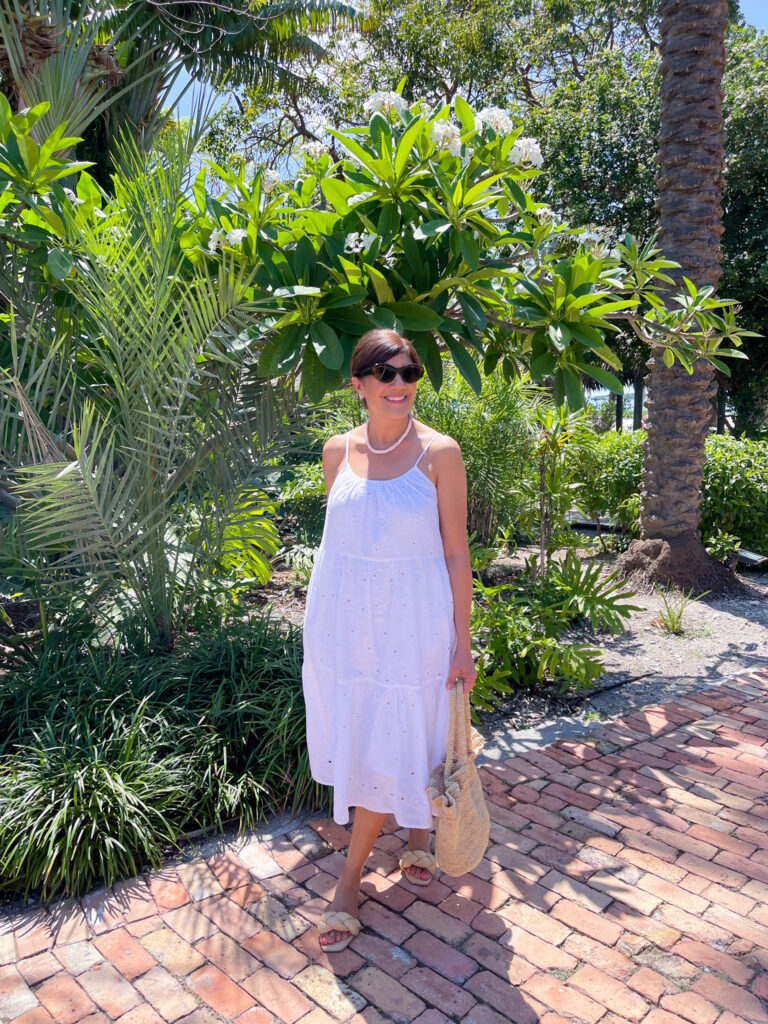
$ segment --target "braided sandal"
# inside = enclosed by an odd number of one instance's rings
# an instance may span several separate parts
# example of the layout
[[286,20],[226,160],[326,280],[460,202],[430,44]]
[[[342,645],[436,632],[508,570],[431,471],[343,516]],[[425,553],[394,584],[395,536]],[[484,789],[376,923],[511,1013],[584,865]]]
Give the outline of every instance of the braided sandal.
[[327,945],[320,943],[320,948],[326,952],[336,952],[345,949],[359,933],[361,928],[361,922],[350,914],[343,911],[326,911],[320,918],[316,926],[320,935],[333,931],[345,931],[349,933],[344,939]]
[[[428,851],[406,849],[400,858],[399,865],[403,876],[414,885],[425,886],[430,884],[437,870],[436,858]],[[430,878],[426,879],[416,877],[405,869],[412,867],[420,868],[430,872]]]

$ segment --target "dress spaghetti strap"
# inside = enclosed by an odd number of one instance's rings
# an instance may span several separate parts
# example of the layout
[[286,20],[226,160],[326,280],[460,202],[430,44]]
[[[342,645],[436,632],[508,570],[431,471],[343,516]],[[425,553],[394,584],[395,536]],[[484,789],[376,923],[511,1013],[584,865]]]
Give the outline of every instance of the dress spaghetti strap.
[[429,440],[416,461],[413,468],[416,468],[423,457],[426,453],[432,443],[438,435],[436,432]]
[[349,446],[349,442],[350,432],[347,432],[345,436],[346,441],[345,452],[345,458],[341,468],[343,468],[343,466],[348,464]]

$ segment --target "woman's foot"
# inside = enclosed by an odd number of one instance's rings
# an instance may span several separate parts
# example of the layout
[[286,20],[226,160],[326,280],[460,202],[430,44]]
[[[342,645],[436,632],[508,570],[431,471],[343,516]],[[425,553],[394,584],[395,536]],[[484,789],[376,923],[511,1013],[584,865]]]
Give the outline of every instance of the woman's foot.
[[[334,897],[329,907],[329,911],[338,911],[345,912],[356,918],[358,909],[360,884],[361,880],[360,876],[348,879],[342,875],[339,879]],[[349,936],[349,932],[345,930],[334,930],[319,935],[319,945],[323,948],[341,941]]]
[[[430,830],[426,829],[410,829],[408,842],[406,848],[408,850],[423,851],[430,852]],[[411,876],[414,880],[428,881],[433,877],[433,873],[425,868],[411,865],[404,869],[401,869],[406,877]]]

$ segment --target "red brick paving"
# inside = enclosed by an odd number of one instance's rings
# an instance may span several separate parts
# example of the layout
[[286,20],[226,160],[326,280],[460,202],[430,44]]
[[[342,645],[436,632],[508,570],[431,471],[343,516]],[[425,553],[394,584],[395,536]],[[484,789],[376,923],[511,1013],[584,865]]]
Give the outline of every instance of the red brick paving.
[[350,832],[330,821],[317,821],[270,842],[245,840],[232,848],[40,910],[0,920],[0,1024],[352,1024],[445,1024],[743,1024],[768,1021],[768,670],[761,669],[669,704],[645,708],[587,734],[481,768],[493,824],[488,853],[472,874],[459,878],[442,876],[426,889],[406,885],[395,864],[406,834],[390,819],[366,868],[360,912],[363,929],[347,951],[329,955],[319,946],[315,924],[333,890]]

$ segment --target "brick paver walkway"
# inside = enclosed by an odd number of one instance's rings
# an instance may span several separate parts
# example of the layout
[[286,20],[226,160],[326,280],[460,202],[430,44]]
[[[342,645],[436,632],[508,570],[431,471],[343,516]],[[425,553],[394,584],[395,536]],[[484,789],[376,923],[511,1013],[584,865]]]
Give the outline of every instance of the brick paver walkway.
[[324,955],[313,927],[340,872],[348,832],[323,820],[268,844],[255,841],[88,896],[0,922],[0,1020],[17,1024],[149,1024],[236,1021],[241,1024],[416,1021],[420,1024],[584,1023],[737,1024],[768,1021],[768,671],[764,668],[663,707],[651,707],[588,733],[584,743],[568,741],[482,768],[492,814],[491,846],[475,873],[459,879],[443,876],[424,889],[403,883],[395,862],[405,836],[394,824],[379,838],[363,885],[362,932],[347,951]]

